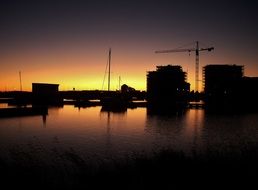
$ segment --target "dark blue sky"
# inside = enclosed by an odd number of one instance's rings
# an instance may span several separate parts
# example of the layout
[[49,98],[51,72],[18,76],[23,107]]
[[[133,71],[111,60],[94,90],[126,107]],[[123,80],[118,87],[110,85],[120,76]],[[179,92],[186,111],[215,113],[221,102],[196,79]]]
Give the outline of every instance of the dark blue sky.
[[[108,39],[131,38],[151,40],[151,39],[164,41],[186,37],[181,41],[185,42],[189,39],[197,39],[203,38],[208,41],[227,40],[231,43],[239,43],[243,44],[253,42],[258,43],[257,36],[258,19],[257,14],[258,7],[255,1],[182,1],[166,1],[162,0],[150,1],[132,1],[102,1],[94,0],[90,1],[62,0],[57,1],[55,0],[35,0],[31,1],[23,0],[13,1],[11,0],[1,1],[0,9],[1,25],[0,37],[2,46],[25,40],[29,43],[48,39],[63,40],[86,39],[99,38]],[[170,36],[170,39],[166,38]]]

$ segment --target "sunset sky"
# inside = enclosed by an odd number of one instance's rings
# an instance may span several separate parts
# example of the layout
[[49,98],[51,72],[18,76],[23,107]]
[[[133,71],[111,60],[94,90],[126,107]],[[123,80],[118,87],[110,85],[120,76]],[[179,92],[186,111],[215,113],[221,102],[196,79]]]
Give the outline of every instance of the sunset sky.
[[60,83],[60,90],[93,90],[97,89],[101,90],[108,56],[108,49],[112,47],[112,57],[111,90],[118,89],[118,79],[120,75],[122,82],[140,90],[146,90],[146,71],[155,70],[157,65],[177,64],[182,66],[184,71],[188,71],[188,80],[191,84],[191,89],[194,89],[195,54],[182,53],[154,54],[154,50],[172,49],[182,46],[189,48],[193,47],[196,40],[200,41],[200,47],[214,46],[215,50],[211,52],[202,52],[200,56],[200,68],[208,64],[237,64],[245,66],[245,76],[258,76],[258,3],[250,0],[236,1],[217,1],[153,0],[122,0],[118,1],[110,0],[105,1],[93,0],[78,1],[74,0],[30,0],[0,0],[0,91],[13,90],[19,90],[19,70],[22,74],[22,82],[23,90],[31,91],[31,82]]

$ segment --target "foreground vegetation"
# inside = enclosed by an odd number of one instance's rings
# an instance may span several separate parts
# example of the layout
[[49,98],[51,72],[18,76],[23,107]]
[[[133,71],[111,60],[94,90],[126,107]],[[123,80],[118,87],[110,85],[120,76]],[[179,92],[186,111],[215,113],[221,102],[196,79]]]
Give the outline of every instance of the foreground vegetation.
[[30,189],[98,189],[102,187],[116,189],[147,189],[151,188],[162,189],[181,189],[185,187],[210,189],[210,188],[241,187],[247,189],[256,185],[256,179],[258,175],[258,147],[250,147],[235,151],[225,151],[221,152],[213,150],[208,150],[202,153],[198,153],[194,152],[190,155],[180,152],[176,152],[169,149],[158,151],[150,155],[138,153],[131,155],[126,158],[118,160],[114,159],[98,161],[94,166],[88,162],[73,150],[69,150],[58,153],[55,161],[43,160],[43,158],[37,157],[33,152],[25,152],[18,149],[10,150],[11,161],[0,158],[1,184],[9,188],[16,187]]

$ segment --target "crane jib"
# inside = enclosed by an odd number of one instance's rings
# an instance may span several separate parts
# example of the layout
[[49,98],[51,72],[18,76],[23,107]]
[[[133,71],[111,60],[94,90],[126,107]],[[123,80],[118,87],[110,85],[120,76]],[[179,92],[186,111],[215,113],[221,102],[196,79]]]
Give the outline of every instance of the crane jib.
[[199,48],[199,43],[200,42],[196,41],[196,46],[195,48],[185,49],[180,49],[166,50],[155,51],[155,53],[168,53],[185,52],[189,52],[189,53],[193,51],[195,51],[196,57],[195,66],[196,64],[195,79],[195,89],[196,91],[200,90],[198,89],[199,83],[198,85],[199,81],[199,51],[206,51],[210,52],[210,51],[214,50],[214,47],[203,48]]

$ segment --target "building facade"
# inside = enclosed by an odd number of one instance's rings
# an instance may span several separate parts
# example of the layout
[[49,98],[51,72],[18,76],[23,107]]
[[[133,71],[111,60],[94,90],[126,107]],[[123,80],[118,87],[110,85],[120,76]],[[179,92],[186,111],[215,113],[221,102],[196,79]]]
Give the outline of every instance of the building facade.
[[186,78],[187,76],[186,72],[183,72],[182,67],[177,65],[169,65],[165,66],[158,66],[156,67],[156,71],[149,71],[147,74],[147,97],[148,105],[155,106],[162,106],[160,107],[166,106],[171,107],[182,104],[182,105],[186,103],[187,99],[187,97],[189,94],[190,88],[190,84],[186,82]]
[[37,83],[32,83],[32,87],[33,103],[36,104],[43,104],[41,105],[50,104],[59,104],[63,101],[62,100],[60,97],[58,87],[59,89],[59,84],[38,83]]
[[242,79],[244,74],[244,68],[243,66],[235,65],[208,65],[203,68],[203,73],[204,91],[207,95],[208,94],[212,96],[215,95],[217,96],[226,94],[231,92]]
[[244,76],[244,67],[240,65],[208,65],[203,68],[203,75],[205,98],[205,102],[207,106],[213,108],[217,109],[246,110],[256,109],[258,105],[257,96],[258,98],[258,77],[248,77]]

